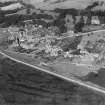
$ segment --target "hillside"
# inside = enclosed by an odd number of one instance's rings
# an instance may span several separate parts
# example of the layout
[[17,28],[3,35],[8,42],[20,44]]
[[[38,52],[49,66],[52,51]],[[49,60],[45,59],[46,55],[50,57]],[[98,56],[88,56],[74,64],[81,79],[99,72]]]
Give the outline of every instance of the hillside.
[[[0,5],[1,10],[0,11],[0,20],[1,26],[5,27],[11,25],[15,25],[19,23],[20,21],[29,20],[33,19],[34,20],[38,19],[37,23],[39,24],[43,23],[42,25],[48,26],[51,25],[56,25],[63,31],[61,32],[66,32],[64,31],[66,27],[64,27],[65,22],[64,21],[65,16],[69,14],[70,15],[72,15],[74,20],[75,20],[75,16],[77,16],[86,12],[87,12],[87,8],[93,8],[95,6],[94,3],[87,1],[89,2],[79,0],[77,1],[68,0],[64,1],[60,0],[56,1],[58,0],[51,1],[53,0],[47,1],[41,1],[39,2],[35,0],[35,1],[22,0],[18,0],[16,1],[1,2]],[[84,10],[80,10],[83,8],[77,8],[79,7],[83,7],[81,6],[80,5],[82,1],[82,4],[85,3],[84,5],[86,9],[86,11]],[[45,10],[43,10],[43,7],[47,9]],[[36,7],[39,5],[40,8]],[[51,9],[46,8],[47,6]],[[63,15],[63,19],[62,21],[62,17]],[[72,3],[72,7],[71,5]],[[12,18],[12,22],[11,20]],[[47,24],[46,22],[47,20]]]

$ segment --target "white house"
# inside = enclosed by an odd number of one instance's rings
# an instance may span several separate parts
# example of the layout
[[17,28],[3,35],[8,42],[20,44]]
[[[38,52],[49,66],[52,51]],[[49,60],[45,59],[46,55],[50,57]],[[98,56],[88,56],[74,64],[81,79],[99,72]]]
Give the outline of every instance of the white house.
[[100,20],[99,20],[98,16],[92,16],[91,23],[91,24],[98,25],[100,24]]

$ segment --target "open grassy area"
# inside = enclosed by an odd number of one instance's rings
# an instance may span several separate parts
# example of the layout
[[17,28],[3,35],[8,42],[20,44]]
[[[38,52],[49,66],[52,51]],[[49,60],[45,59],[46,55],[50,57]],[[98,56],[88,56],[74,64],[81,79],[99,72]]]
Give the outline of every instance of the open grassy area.
[[2,57],[2,55],[0,55],[0,105],[41,105],[82,105],[104,105],[105,103],[105,95],[96,93],[81,86],[65,81],[54,76],[52,76],[43,72],[41,72],[38,70],[36,70],[25,65],[18,63],[15,62],[7,58]]
[[33,5],[37,8],[45,9],[50,10],[57,8],[72,8],[83,9],[87,7],[91,2],[91,0],[84,0],[86,1],[82,0],[67,0],[63,2],[55,3],[54,4],[52,0],[52,4],[49,0],[49,2],[41,2],[37,3],[39,2],[36,3],[36,0],[32,1],[34,0],[30,0],[30,3]]

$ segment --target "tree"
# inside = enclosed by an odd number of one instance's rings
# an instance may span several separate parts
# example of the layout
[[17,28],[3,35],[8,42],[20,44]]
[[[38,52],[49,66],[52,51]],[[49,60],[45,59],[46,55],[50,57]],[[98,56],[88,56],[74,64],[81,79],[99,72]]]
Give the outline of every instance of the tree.
[[29,8],[27,8],[26,13],[29,15],[31,13],[31,9]]
[[17,36],[17,40],[16,38],[17,42],[19,48],[20,46],[20,40]]
[[4,22],[5,17],[3,12],[1,10],[0,12],[0,24]]
[[83,16],[81,16],[80,21],[76,24],[74,28],[75,28],[75,32],[82,32],[82,28],[84,27],[84,20]]
[[91,23],[91,19],[92,15],[90,10],[88,10],[87,15],[88,19],[87,17],[87,24],[90,25]]

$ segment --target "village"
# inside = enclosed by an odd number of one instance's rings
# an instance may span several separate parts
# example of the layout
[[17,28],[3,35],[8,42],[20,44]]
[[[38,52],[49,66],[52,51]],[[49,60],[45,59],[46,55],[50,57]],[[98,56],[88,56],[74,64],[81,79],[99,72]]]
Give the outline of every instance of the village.
[[9,27],[8,30],[10,32],[10,36],[8,38],[9,40],[13,40],[13,44],[9,46],[10,50],[12,48],[16,48],[16,47],[20,48],[20,47],[27,50],[31,49],[33,51],[37,51],[35,52],[40,51],[38,52],[45,50],[46,53],[49,53],[50,52],[52,56],[57,56],[57,52],[62,50],[57,46],[51,46],[51,42],[54,42],[55,39],[59,37],[59,30],[55,27],[50,27],[47,29],[45,28],[41,25],[37,26],[39,25],[35,25],[29,24],[31,25],[27,24],[29,25],[25,25],[25,27],[18,28],[14,27],[16,28],[12,27]]
[[[72,58],[72,62],[70,59],[70,62],[80,64],[90,65],[94,64],[94,60],[99,58],[100,55],[97,53],[90,53],[82,47],[82,43],[81,45],[78,45],[77,50],[80,49],[80,55],[73,54],[73,52],[75,51],[71,50],[65,52],[59,45],[60,40],[63,38],[64,33],[60,33],[59,27],[53,26],[47,28],[42,25],[37,25],[39,24],[32,25],[34,24],[30,23],[30,19],[28,22],[26,22],[24,26],[18,27],[12,26],[8,28],[8,31],[10,34],[8,38],[8,40],[13,42],[13,43],[9,45],[8,49],[11,51],[14,51],[26,54],[32,55],[32,57],[43,56],[45,57],[43,58],[51,58],[49,57],[56,58],[63,57],[65,59]],[[98,16],[93,16],[91,20],[91,26],[94,27],[103,27],[104,25],[105,24],[101,24],[100,19],[99,21]],[[67,26],[67,33],[65,35],[73,37],[77,37],[75,36],[79,34],[77,33],[75,33],[74,30],[73,26],[69,26],[72,24],[68,23]],[[66,19],[67,21],[69,18],[69,16],[67,16]],[[86,17],[83,18],[86,19]],[[78,33],[81,34],[83,33]],[[43,55],[40,55],[41,54]]]

